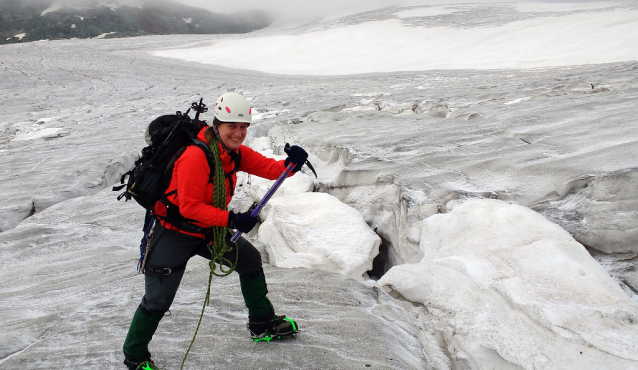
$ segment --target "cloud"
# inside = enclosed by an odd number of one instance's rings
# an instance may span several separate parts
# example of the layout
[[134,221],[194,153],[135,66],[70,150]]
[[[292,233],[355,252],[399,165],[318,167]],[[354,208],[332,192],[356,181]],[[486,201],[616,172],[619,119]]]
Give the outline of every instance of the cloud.
[[371,10],[385,6],[394,5],[392,0],[345,0],[341,1],[335,0],[271,0],[267,1],[259,0],[236,0],[232,1],[222,0],[176,0],[189,5],[199,7],[210,10],[214,12],[226,13],[246,10],[261,9],[286,18],[297,17],[322,17],[337,13],[345,13]]
[[[247,10],[264,10],[277,18],[289,19],[314,20],[328,17],[332,18],[392,6],[438,5],[445,4],[472,3],[485,3],[524,2],[528,3],[537,2],[549,3],[554,2],[566,3],[591,2],[602,2],[602,0],[267,0],[172,0],[180,3],[209,10],[218,13],[230,13]],[[143,3],[153,3],[160,4],[168,0],[20,0],[24,3],[50,3],[69,6],[116,4],[124,5],[139,6]]]
[[274,15],[285,18],[319,18],[350,14],[396,5],[403,5],[407,6],[467,3],[492,3],[515,2],[570,2],[574,3],[581,2],[593,2],[602,0],[271,0],[267,1],[263,0],[175,0],[185,4],[210,10],[214,12],[223,13],[258,9],[265,10]]

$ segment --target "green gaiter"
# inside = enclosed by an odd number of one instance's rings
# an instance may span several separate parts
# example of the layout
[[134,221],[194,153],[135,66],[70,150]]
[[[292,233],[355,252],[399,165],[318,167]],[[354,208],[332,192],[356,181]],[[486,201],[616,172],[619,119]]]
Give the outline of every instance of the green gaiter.
[[164,315],[160,313],[152,313],[149,315],[146,314],[138,307],[135,313],[128,332],[123,348],[124,353],[138,360],[144,360],[148,350],[148,346],[157,328],[160,321]]
[[262,275],[255,278],[247,279],[240,277],[240,284],[244,300],[249,312],[249,317],[258,317],[270,313],[274,313],[274,309],[270,301],[266,296],[268,294],[265,277],[266,276]]

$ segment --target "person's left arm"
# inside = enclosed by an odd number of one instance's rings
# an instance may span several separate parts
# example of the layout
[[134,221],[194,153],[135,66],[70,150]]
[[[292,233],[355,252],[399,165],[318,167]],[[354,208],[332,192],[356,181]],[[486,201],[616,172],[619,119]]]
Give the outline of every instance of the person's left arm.
[[239,150],[241,151],[241,160],[239,170],[251,174],[271,180],[276,180],[286,168],[285,163],[284,165],[285,160],[276,160],[272,158],[265,157],[265,156],[249,147],[242,145]]

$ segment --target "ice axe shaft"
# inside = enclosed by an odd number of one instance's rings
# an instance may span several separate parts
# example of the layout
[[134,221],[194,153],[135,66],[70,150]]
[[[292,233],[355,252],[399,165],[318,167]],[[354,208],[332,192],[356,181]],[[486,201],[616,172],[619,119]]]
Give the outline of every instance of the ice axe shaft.
[[[276,181],[271,187],[251,213],[251,217],[257,217],[261,210],[281,185],[288,176],[292,174],[292,172],[295,167],[294,163],[289,163],[285,170],[282,173]],[[234,243],[238,240],[242,233],[241,231],[237,231],[230,240]]]

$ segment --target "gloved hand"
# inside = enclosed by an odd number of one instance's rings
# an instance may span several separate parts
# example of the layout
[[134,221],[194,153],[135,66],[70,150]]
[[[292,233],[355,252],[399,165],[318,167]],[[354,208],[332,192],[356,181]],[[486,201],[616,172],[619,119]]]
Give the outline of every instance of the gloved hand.
[[284,151],[288,156],[285,161],[286,167],[291,162],[296,165],[292,172],[294,173],[299,171],[308,158],[308,153],[304,149],[300,147],[295,145],[291,146],[288,144],[285,145]]
[[259,221],[257,217],[251,217],[250,212],[246,212],[237,214],[233,212],[229,212],[228,222],[227,227],[231,229],[235,229],[243,233],[247,233],[251,231]]

